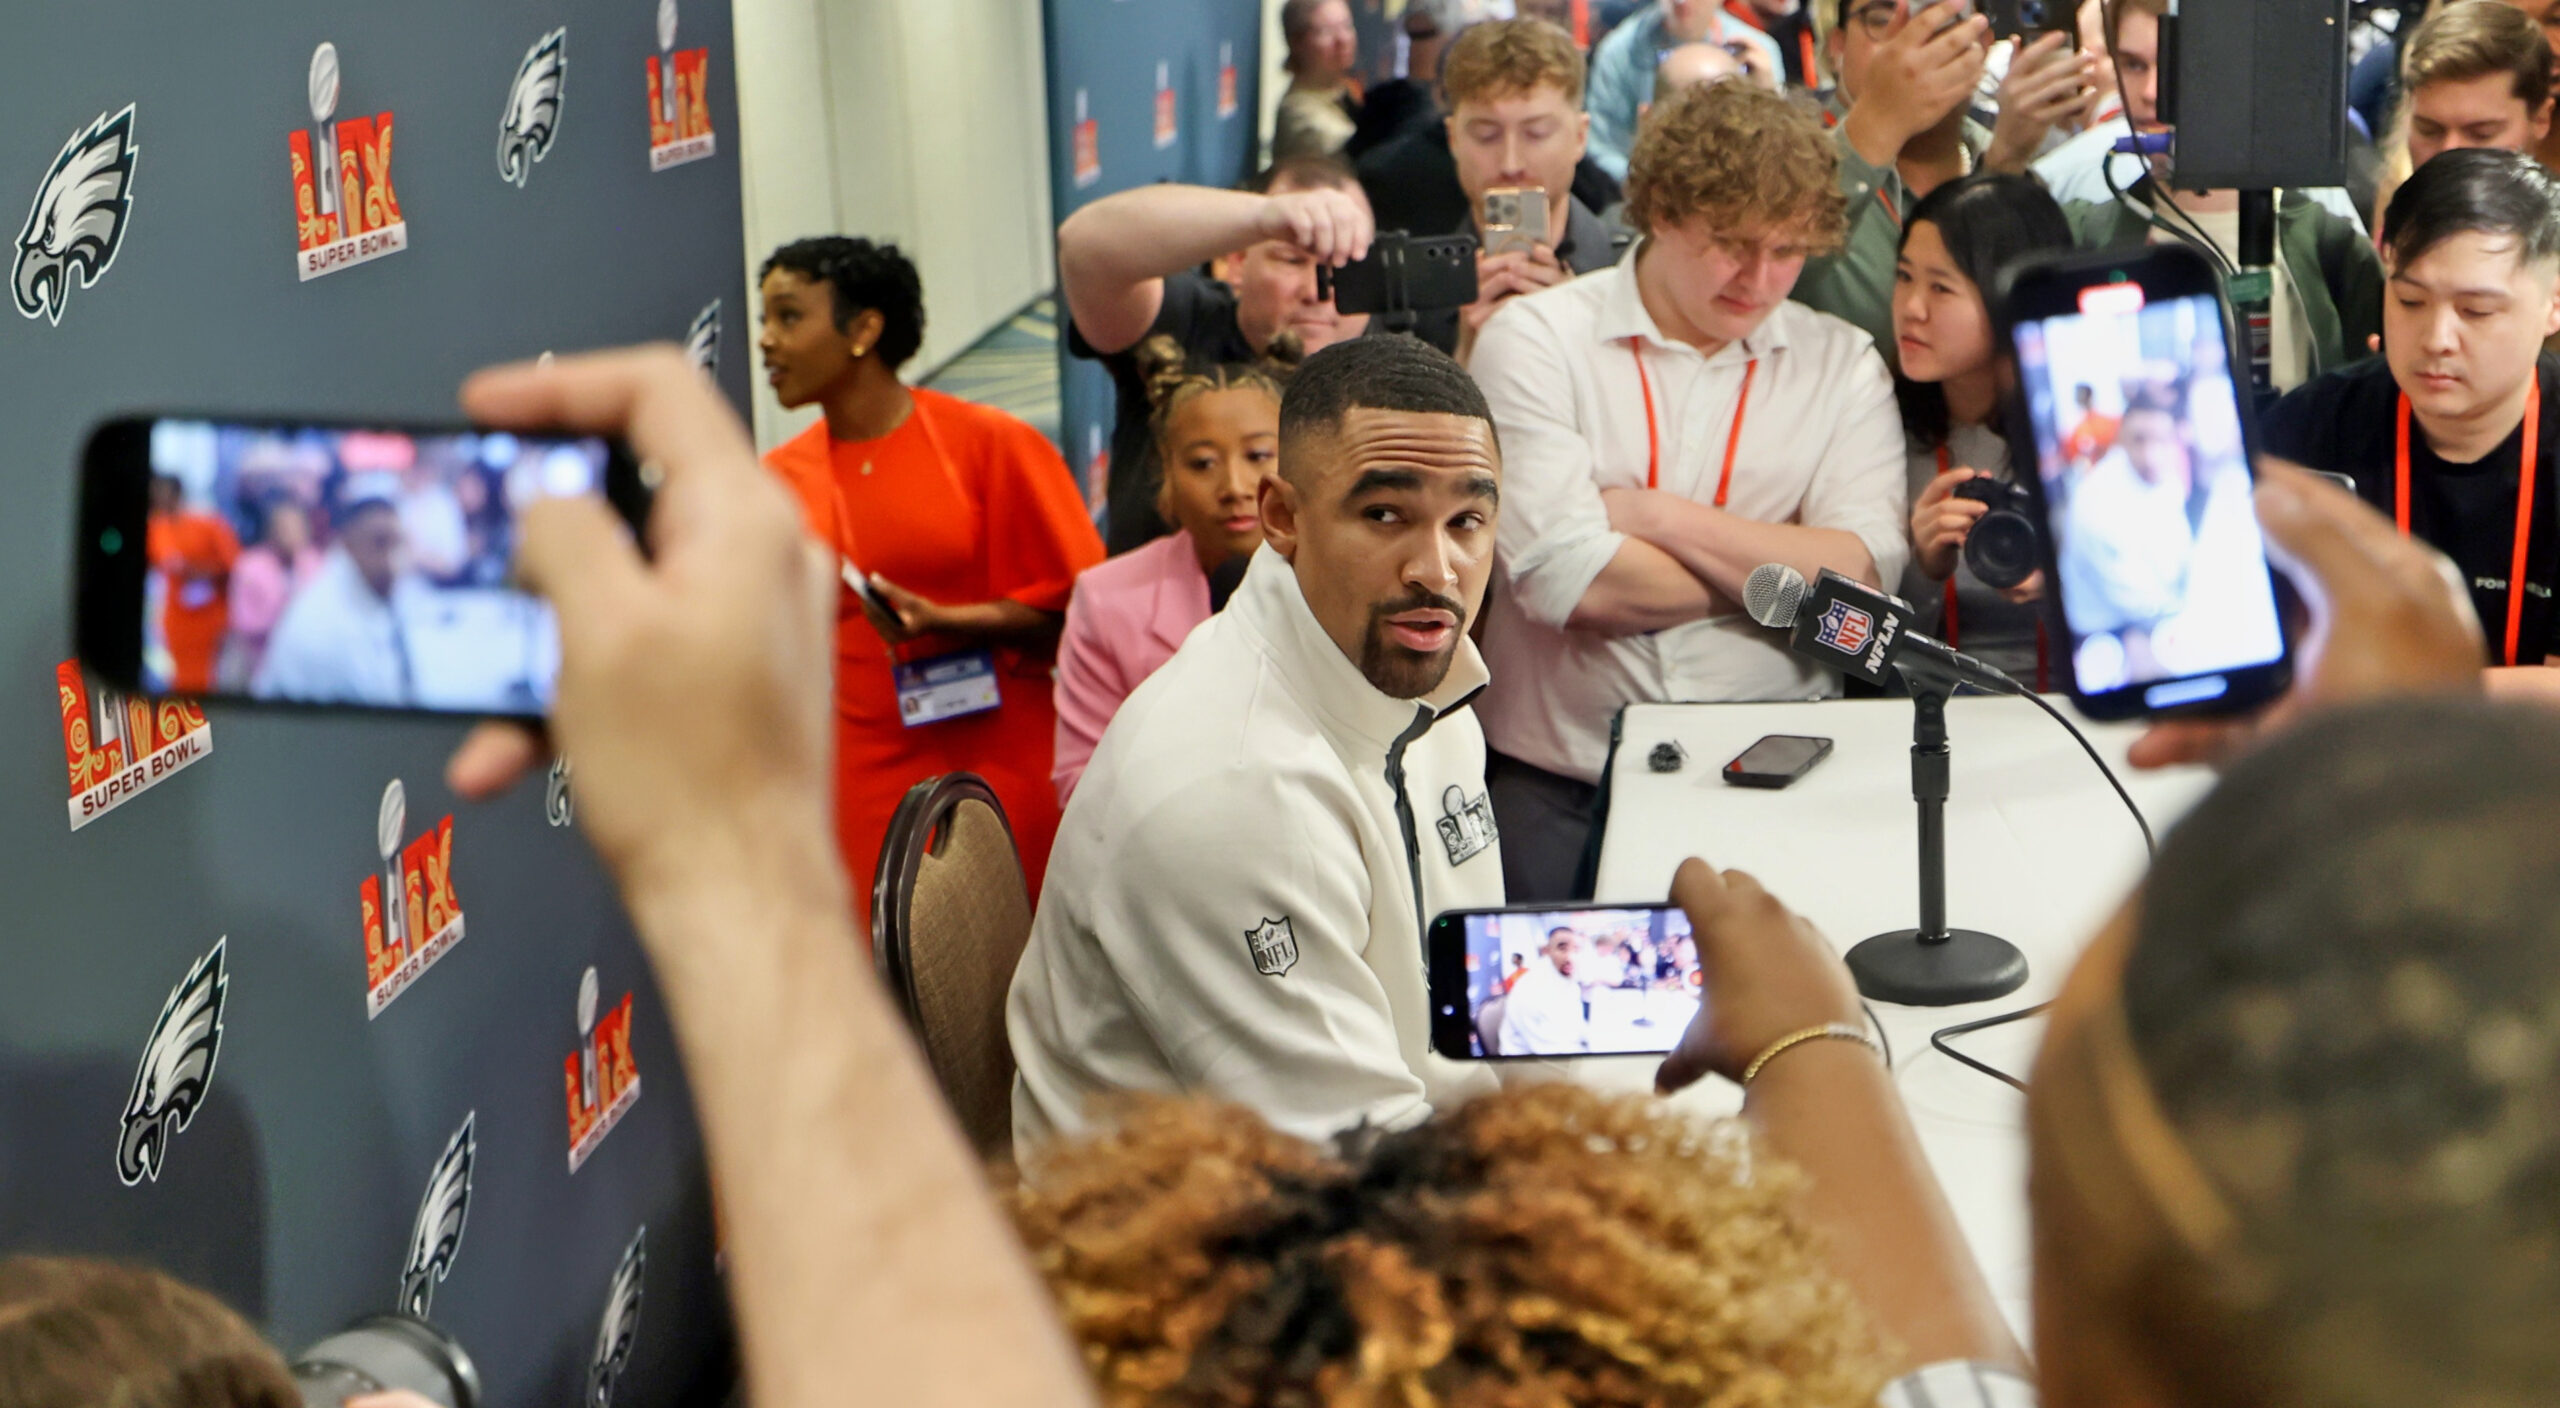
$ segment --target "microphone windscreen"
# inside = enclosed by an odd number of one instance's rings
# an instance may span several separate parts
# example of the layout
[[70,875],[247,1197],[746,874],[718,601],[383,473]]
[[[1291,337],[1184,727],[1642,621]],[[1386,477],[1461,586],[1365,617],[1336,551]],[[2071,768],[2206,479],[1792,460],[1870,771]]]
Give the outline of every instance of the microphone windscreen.
[[1746,580],[1743,601],[1747,614],[1761,626],[1782,629],[1792,626],[1809,587],[1803,575],[1791,567],[1776,562],[1755,568]]

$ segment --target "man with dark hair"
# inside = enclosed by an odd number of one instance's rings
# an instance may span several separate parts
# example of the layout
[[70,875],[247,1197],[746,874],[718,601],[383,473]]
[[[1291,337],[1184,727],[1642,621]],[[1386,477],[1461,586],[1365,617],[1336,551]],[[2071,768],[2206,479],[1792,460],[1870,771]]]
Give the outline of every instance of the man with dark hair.
[[1509,1056],[1585,1054],[1589,1049],[1589,1020],[1585,992],[1576,970],[1584,949],[1584,936],[1571,926],[1551,927],[1535,958],[1507,994],[1498,1031],[1499,1053]]
[[2492,666],[2537,667],[2493,676],[2501,687],[2560,690],[2560,676],[2544,669],[2560,651],[2551,591],[2560,578],[2559,496],[2550,481],[2560,470],[2560,358],[2543,351],[2544,339],[2560,331],[2560,182],[2530,157],[2507,150],[2448,151],[2417,169],[2387,208],[2382,244],[2392,293],[2383,306],[2386,356],[2317,379],[2284,399],[2262,419],[2266,451],[2355,479],[2360,495],[2454,559],[2468,581],[2489,642]]
[[413,638],[431,612],[430,591],[411,568],[397,504],[400,487],[396,474],[369,471],[347,476],[337,492],[331,524],[334,538],[318,575],[285,609],[249,690],[254,697],[395,707],[414,706],[419,699]]
[[[1155,509],[1162,472],[1149,426],[1150,400],[1135,350],[1151,336],[1170,335],[1200,367],[1253,362],[1285,335],[1308,353],[1367,331],[1367,315],[1345,316],[1317,295],[1317,264],[1341,265],[1366,255],[1375,226],[1358,180],[1335,158],[1299,158],[1278,162],[1238,192],[1169,183],[1137,187],[1099,199],[1070,216],[1058,229],[1060,293],[1070,319],[1068,345],[1073,355],[1101,361],[1116,385],[1116,424],[1111,437],[1104,539],[1109,552],[1119,555],[1170,531]],[[1213,259],[1218,277],[1200,272]]]
[[1468,703],[1487,677],[1468,636],[1493,564],[1500,458],[1485,399],[1451,358],[1409,338],[1347,342],[1314,356],[1295,375],[1282,402],[1279,473],[1260,488],[1265,541],[1235,596],[1120,708],[1073,795],[1009,1005],[1016,1137],[1026,1143],[1088,1128],[1093,1101],[1116,1092],[1201,1092],[1248,1105],[1288,1132],[1318,1139],[1360,1123],[1400,1127],[1490,1084],[1485,1071],[1431,1056],[1422,942],[1427,915],[1502,903],[1501,854],[1485,795],[1483,738]]

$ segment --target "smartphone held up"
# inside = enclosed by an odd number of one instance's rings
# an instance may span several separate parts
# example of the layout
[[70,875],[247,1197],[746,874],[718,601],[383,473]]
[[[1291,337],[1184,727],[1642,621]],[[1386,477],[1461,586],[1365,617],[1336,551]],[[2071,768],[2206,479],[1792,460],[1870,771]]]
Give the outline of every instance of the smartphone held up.
[[2246,710],[2276,696],[2291,679],[2292,645],[2254,508],[2254,431],[2239,389],[2248,383],[2234,359],[2229,311],[2214,269],[2181,245],[2036,259],[2006,273],[1994,313],[2018,370],[2011,443],[2035,446],[2037,473],[2026,478],[2043,523],[2044,567],[2068,642],[2065,657],[2074,701],[2091,717]]
[[1567,909],[1527,907],[1442,913],[1428,930],[1434,1049],[1448,1059],[1548,1059],[1573,1056],[1665,1054],[1674,1049],[1698,1012],[1705,993],[1698,952],[1686,914],[1674,905]]
[[76,561],[75,635],[80,656],[108,684],[145,693],[316,706],[483,715],[538,716],[549,706],[560,660],[556,625],[548,607],[513,582],[520,515],[539,499],[601,493],[635,525],[645,520],[646,493],[629,452],[603,437],[545,437],[453,427],[147,415],[110,421],[93,432],[84,453]]

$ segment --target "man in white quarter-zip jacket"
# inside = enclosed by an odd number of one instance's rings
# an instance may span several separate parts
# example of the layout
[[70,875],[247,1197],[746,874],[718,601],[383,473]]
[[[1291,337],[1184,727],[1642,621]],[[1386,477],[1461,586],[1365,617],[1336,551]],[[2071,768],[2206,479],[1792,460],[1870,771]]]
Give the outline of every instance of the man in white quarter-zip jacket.
[[1259,491],[1265,539],[1237,593],[1113,717],[1065,814],[1032,934],[1009,996],[1017,1141],[1083,1133],[1110,1094],[1198,1092],[1250,1106],[1283,1131],[1318,1139],[1356,1125],[1403,1126],[1493,1085],[1489,1071],[1430,1055],[1424,933],[1431,914],[1503,903],[1499,841],[1485,794],[1483,736],[1468,705],[1487,679],[1467,629],[1480,609],[1493,560],[1501,462],[1489,410],[1458,363],[1412,338],[1374,337],[1328,347],[1297,370],[1281,407],[1280,474]]

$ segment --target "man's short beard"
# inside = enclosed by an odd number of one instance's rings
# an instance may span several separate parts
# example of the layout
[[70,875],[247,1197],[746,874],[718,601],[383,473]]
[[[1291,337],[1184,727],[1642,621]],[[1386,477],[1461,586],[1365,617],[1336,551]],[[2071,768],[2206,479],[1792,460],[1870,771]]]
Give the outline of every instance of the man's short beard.
[[[1362,642],[1359,669],[1372,686],[1393,699],[1418,699],[1435,692],[1446,678],[1465,628],[1466,612],[1458,601],[1428,593],[1417,593],[1400,600],[1374,606]],[[1459,623],[1448,646],[1429,654],[1418,653],[1387,638],[1388,617],[1427,608],[1449,611]]]

